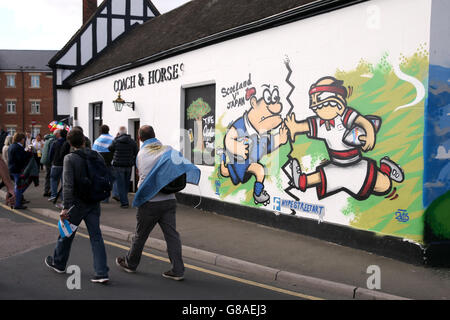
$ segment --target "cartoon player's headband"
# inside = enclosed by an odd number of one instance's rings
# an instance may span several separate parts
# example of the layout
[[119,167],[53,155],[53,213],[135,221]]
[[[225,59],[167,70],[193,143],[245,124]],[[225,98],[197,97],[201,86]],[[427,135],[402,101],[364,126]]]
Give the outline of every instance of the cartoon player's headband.
[[318,86],[313,88],[309,91],[309,95],[311,95],[318,92],[330,92],[338,94],[344,97],[345,98],[347,93],[346,92],[345,88],[341,88],[336,86]]

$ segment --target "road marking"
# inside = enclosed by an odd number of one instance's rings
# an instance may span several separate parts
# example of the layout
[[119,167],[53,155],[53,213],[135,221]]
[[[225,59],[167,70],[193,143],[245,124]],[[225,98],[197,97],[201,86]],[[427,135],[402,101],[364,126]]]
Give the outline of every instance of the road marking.
[[[214,271],[200,267],[188,264],[185,264],[185,268],[194,270],[234,281],[250,285],[281,293],[288,295],[295,296],[303,299],[312,300],[325,300],[322,298],[316,297],[276,287],[237,277]],[[58,228],[56,224],[53,224],[35,217],[29,215],[11,208],[1,203],[0,202],[0,206],[7,210],[16,214],[34,221],[54,228]],[[151,258],[165,262],[170,263],[170,260],[164,257],[159,256],[143,251],[143,255]],[[130,248],[121,244],[106,240],[104,240],[104,243],[124,250],[129,252]],[[89,235],[83,233],[79,231],[76,233],[89,240]]]

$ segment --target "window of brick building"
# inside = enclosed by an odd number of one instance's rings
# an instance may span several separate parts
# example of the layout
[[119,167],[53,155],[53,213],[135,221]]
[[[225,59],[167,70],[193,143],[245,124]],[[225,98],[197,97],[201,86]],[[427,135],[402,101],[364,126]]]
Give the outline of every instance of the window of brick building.
[[31,129],[31,134],[32,138],[36,138],[36,137],[40,132],[41,129],[40,126],[33,126]]
[[6,75],[6,87],[9,88],[14,88],[15,86],[15,75]]
[[16,113],[16,101],[6,101],[7,108],[6,109],[6,113]]
[[31,75],[31,88],[39,88],[40,86],[40,76],[38,75]]
[[31,101],[31,113],[34,114],[40,114],[40,101]]
[[6,130],[8,134],[8,135],[13,136],[14,136],[14,135],[16,132],[16,126],[6,126]]

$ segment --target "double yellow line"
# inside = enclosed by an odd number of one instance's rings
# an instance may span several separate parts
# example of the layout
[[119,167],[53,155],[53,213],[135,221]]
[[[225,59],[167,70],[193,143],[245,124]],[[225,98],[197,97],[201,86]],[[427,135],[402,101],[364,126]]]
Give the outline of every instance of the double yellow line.
[[[322,300],[324,299],[312,296],[296,292],[279,288],[272,286],[249,280],[244,279],[237,277],[214,271],[188,264],[185,264],[185,267],[200,272],[223,278],[253,286],[296,297],[309,300]],[[55,228],[57,228],[56,224],[47,222],[11,208],[5,205],[0,203],[0,206],[16,214],[39,223]],[[142,254],[150,258],[170,263],[169,259],[163,257],[148,253],[144,251]],[[105,244],[128,251],[130,248],[121,244],[110,241],[104,240]],[[89,236],[77,230],[77,234],[89,240]]]

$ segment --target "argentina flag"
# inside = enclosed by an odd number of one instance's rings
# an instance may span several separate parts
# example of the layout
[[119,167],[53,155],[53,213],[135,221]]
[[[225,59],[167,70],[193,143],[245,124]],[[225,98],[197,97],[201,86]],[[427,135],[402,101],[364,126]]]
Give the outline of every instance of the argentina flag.
[[186,173],[186,182],[191,184],[198,185],[200,180],[201,173],[200,169],[195,166],[178,151],[168,146],[163,146],[155,137],[144,142],[138,155],[136,162],[142,161],[139,166],[151,168],[145,179],[139,187],[135,195],[133,202],[133,207],[138,207],[154,197],[162,188],[181,175]]
[[59,220],[58,223],[58,227],[60,234],[60,235],[62,238],[69,237],[76,231],[78,227],[77,226],[72,224],[67,220]]
[[[61,220],[61,218],[58,222],[58,227],[60,235],[62,238],[69,237],[77,230],[78,226],[71,223],[70,222],[69,220]],[[72,206],[68,211],[68,213],[72,210],[75,206]]]
[[108,148],[112,143],[114,139],[115,138],[111,135],[107,134],[102,134],[95,140],[93,146],[92,145],[92,150],[100,152],[109,152],[109,150]]

